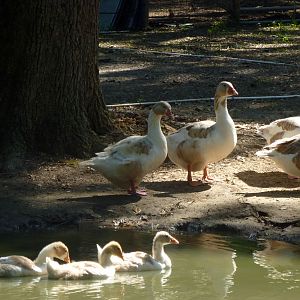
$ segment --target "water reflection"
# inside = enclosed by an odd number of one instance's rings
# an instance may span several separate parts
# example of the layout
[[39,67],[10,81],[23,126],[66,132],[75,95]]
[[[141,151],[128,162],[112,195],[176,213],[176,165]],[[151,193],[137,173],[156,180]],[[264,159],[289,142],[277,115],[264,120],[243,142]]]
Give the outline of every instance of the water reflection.
[[300,247],[296,245],[291,244],[281,241],[268,240],[264,240],[259,243],[264,247],[262,250],[255,250],[253,253],[253,258],[255,263],[264,268],[268,270],[268,277],[272,279],[276,279],[292,281],[294,280],[298,281],[300,280],[296,278],[300,271],[299,265],[296,263],[299,261],[300,253]]
[[[240,299],[241,295],[243,295],[243,299],[262,299],[283,300],[281,299],[294,300],[299,299],[300,281],[300,255],[295,255],[295,267],[287,272],[283,271],[288,269],[287,262],[283,258],[289,250],[295,247],[293,245],[281,242],[267,241],[261,241],[259,245],[254,245],[260,249],[247,248],[238,250],[236,262],[238,267],[235,276],[235,285],[232,293],[228,299]],[[277,246],[285,244],[288,246],[283,248]]]
[[[146,291],[147,299],[155,299],[157,294],[159,295],[165,279],[172,273],[165,274],[157,272],[145,272],[143,273],[122,273],[116,274],[115,278],[99,281],[100,280],[90,281],[54,281],[46,280],[47,284],[46,291],[47,289],[47,299],[77,299],[77,294],[79,299],[84,294],[85,299],[141,299],[140,296]],[[40,296],[45,296],[45,294]]]
[[204,268],[209,280],[214,294],[216,299],[224,299],[230,291],[230,289],[234,284],[234,274],[236,271],[237,267],[235,262],[236,254],[235,250],[231,248],[229,241],[223,237],[219,235],[211,234],[203,234],[198,236],[197,240],[201,248],[199,257],[200,261],[200,265]]
[[[167,300],[172,299],[239,300],[243,299],[270,300],[281,299],[294,300],[299,299],[300,284],[300,247],[283,242],[273,241],[260,241],[258,245],[254,242],[213,234],[199,234],[197,235],[176,235],[181,244],[173,248],[168,246],[166,250],[172,261],[173,265],[172,270],[162,271],[152,271],[136,273],[117,273],[115,277],[104,280],[69,281],[49,280],[45,278],[24,278],[0,279],[0,299],[10,300],[23,298],[28,299],[49,299],[71,300],[92,299]],[[22,253],[22,245],[28,244],[26,252],[29,257],[34,257],[40,245],[59,239],[65,242],[69,247],[71,255],[74,260],[97,260],[96,243],[105,243],[112,239],[120,242],[126,252],[137,250],[149,252],[154,233],[103,230],[93,227],[88,227],[78,231],[49,233],[0,237],[0,257],[14,251],[13,246]],[[7,250],[8,245],[12,248]]]

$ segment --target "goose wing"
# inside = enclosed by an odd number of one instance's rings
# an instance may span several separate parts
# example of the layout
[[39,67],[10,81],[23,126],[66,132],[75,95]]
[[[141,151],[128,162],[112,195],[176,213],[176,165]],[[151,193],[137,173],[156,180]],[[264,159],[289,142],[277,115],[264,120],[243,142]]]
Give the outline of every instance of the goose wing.
[[139,271],[148,270],[153,270],[162,269],[163,267],[160,263],[155,260],[150,254],[141,251],[137,251],[135,252],[125,253],[124,256],[125,262],[128,261],[137,266],[137,270]]
[[4,257],[0,257],[0,264],[3,264],[15,266],[21,268],[25,270],[33,271],[39,273],[41,273],[42,272],[40,268],[36,266],[32,260],[24,256],[14,255],[10,256]]
[[119,142],[104,149],[104,151],[96,154],[98,157],[105,156],[111,156],[115,158],[120,158],[122,159],[139,155],[145,154],[149,154],[150,151],[153,146],[152,142],[145,136],[132,136],[120,141]]

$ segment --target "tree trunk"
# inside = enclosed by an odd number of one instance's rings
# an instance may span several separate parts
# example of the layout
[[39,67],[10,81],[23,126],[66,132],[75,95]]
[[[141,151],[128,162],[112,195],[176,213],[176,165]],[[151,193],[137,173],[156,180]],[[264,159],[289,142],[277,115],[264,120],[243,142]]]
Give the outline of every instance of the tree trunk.
[[107,132],[113,128],[100,90],[98,72],[96,62],[98,43],[98,0],[52,0],[33,0],[29,1],[15,0],[2,0],[0,4],[0,78],[2,87],[0,91],[0,167],[16,168],[25,154],[40,152],[58,155],[68,154],[81,157],[92,151],[95,144],[99,143],[99,135]]

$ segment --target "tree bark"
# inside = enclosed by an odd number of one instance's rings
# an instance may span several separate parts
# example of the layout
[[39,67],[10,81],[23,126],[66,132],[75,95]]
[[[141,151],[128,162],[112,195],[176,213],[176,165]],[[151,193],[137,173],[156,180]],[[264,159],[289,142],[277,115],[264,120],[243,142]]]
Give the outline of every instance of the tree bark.
[[71,155],[81,157],[94,150],[94,145],[100,142],[99,136],[113,129],[101,92],[96,61],[98,44],[98,0],[52,0],[33,0],[29,1],[15,0],[1,0],[0,5],[0,78],[2,87],[0,91],[0,167],[13,168],[18,166],[26,154],[40,152],[58,155]]

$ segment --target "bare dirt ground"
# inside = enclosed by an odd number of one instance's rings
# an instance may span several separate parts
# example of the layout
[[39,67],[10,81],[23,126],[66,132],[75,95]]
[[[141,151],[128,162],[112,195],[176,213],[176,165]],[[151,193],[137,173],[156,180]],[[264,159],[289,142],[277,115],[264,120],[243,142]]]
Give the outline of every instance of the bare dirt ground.
[[[148,196],[142,198],[130,196],[112,185],[100,175],[90,170],[79,169],[77,159],[67,159],[59,161],[39,160],[25,172],[17,174],[1,174],[0,180],[1,192],[0,231],[39,230],[74,225],[87,220],[98,222],[102,226],[137,228],[146,230],[162,228],[192,231],[236,232],[247,237],[265,237],[300,242],[300,181],[288,179],[270,160],[256,157],[254,153],[265,145],[264,139],[256,135],[256,127],[276,119],[300,114],[299,97],[288,99],[252,100],[229,100],[229,110],[238,130],[238,144],[232,154],[224,160],[210,166],[211,175],[217,179],[214,183],[193,188],[186,184],[186,173],[175,166],[168,160],[155,172],[146,176],[143,185],[147,188]],[[222,80],[231,81],[242,96],[299,94],[300,87],[298,58],[300,54],[299,43],[299,25],[279,29],[274,26],[266,28],[250,28],[234,31],[222,28],[210,35],[205,28],[170,28],[138,33],[116,33],[103,36],[100,42],[101,48],[99,56],[100,77],[104,96],[107,103],[137,102],[212,97],[217,83]],[[214,118],[212,100],[172,104],[175,120],[162,119],[162,130],[167,134],[189,122]],[[145,133],[149,107],[145,106],[110,108],[113,121],[128,135]],[[204,56],[184,56],[161,53],[171,51],[178,53],[190,53]],[[102,137],[107,144],[118,140],[120,136]],[[232,58],[271,61],[277,64],[252,62]],[[161,52],[146,52],[142,50]]]

